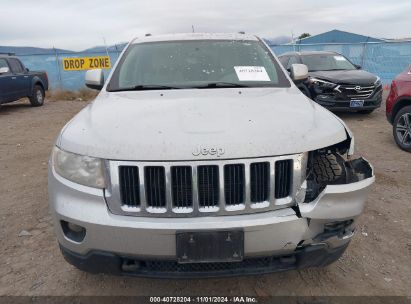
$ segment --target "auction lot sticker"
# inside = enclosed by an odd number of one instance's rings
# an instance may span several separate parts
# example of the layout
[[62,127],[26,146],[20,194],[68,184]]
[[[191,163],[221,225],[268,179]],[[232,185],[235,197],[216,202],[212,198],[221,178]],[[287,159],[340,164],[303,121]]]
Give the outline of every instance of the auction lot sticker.
[[235,66],[234,68],[236,72],[237,76],[240,81],[270,81],[269,75],[267,73],[265,67],[261,66]]
[[66,71],[93,70],[91,69],[110,69],[111,67],[110,57],[108,56],[100,56],[96,57],[81,57],[63,58],[62,61],[63,69]]

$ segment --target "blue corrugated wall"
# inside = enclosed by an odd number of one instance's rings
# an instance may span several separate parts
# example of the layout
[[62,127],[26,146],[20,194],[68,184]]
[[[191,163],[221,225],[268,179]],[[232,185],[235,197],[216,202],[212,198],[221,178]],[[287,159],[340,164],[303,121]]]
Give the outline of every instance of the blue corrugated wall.
[[301,52],[306,51],[334,51],[344,55],[353,62],[362,66],[366,70],[379,76],[385,84],[390,84],[395,77],[397,75],[402,72],[411,65],[411,42],[380,43],[352,44],[318,44],[296,45],[290,45],[270,46],[276,55],[291,51],[297,51]]
[[[272,50],[278,55],[290,51],[305,51],[320,50],[335,51],[344,55],[355,63],[361,65],[366,70],[379,76],[385,84],[389,84],[395,76],[406,69],[411,63],[411,40],[410,42],[390,43],[332,44],[283,45],[275,46],[271,46]],[[106,55],[106,52],[99,52],[95,53],[80,53],[36,55],[20,55],[19,57],[26,66],[32,70],[44,70],[48,73],[51,89],[77,90],[84,87],[84,79],[85,71],[63,71],[61,62],[62,58],[71,57],[79,57],[102,56]],[[111,64],[114,65],[120,54],[119,52],[110,52]],[[106,70],[104,74],[108,75],[109,70]]]

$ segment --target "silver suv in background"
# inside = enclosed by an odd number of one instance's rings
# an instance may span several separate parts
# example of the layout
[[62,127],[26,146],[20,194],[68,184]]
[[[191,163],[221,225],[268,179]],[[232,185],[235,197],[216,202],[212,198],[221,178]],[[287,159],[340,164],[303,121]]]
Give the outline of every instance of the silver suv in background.
[[85,272],[160,277],[189,277],[255,274],[331,264],[343,254],[354,234],[356,221],[363,209],[367,194],[374,180],[373,168],[364,158],[353,158],[354,142],[352,134],[340,119],[302,94],[293,82],[307,79],[307,68],[303,65],[292,65],[290,78],[267,45],[258,37],[242,34],[178,34],[134,39],[124,51],[106,82],[101,70],[90,70],[85,77],[87,86],[101,91],[97,98],[70,121],[62,130],[55,143],[49,164],[49,185],[50,205],[61,250],[67,261]]

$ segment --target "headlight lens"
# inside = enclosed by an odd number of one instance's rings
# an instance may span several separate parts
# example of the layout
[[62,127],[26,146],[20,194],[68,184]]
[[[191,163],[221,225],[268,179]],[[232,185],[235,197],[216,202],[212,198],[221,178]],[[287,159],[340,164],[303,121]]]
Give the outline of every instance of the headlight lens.
[[103,163],[101,159],[67,152],[62,150],[55,146],[52,152],[52,164],[55,171],[61,176],[73,182],[83,185],[96,188],[105,188],[105,181],[103,167]]
[[376,86],[378,86],[382,84],[381,79],[381,78],[377,76],[377,79],[374,84]]
[[313,77],[309,79],[310,83],[317,87],[317,88],[322,89],[327,89],[331,90],[337,87],[337,84],[323,80]]

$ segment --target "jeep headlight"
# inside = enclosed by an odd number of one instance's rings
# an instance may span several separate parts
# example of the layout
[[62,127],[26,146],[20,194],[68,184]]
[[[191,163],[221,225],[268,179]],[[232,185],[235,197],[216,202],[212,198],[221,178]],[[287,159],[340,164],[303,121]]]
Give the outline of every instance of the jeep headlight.
[[52,165],[57,174],[71,181],[85,186],[104,189],[105,185],[105,181],[103,167],[103,162],[101,159],[88,156],[80,155],[64,151],[54,146],[52,153]]

